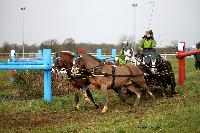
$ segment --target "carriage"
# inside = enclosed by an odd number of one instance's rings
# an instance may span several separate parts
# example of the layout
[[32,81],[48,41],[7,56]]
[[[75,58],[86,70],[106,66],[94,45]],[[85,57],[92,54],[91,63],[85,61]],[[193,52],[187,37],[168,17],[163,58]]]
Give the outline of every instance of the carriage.
[[[138,52],[134,55],[135,57],[135,59],[134,64],[138,64],[137,65],[144,74],[145,76],[145,80],[148,86],[153,90],[161,90],[164,97],[166,97],[166,94],[171,96],[175,94],[176,94],[175,88],[176,86],[175,79],[172,67],[170,62],[166,60],[165,60],[154,50],[150,52],[145,54]],[[161,89],[156,89],[156,88],[160,88]]]
[[[160,55],[155,49],[144,49],[142,53],[142,51],[138,51],[135,53],[132,47],[127,43],[122,45],[125,47],[126,51],[124,52],[125,54],[125,59],[126,63],[131,63],[139,67],[139,68],[143,73],[145,77],[146,84],[153,90],[161,90],[164,97],[166,97],[166,94],[172,95],[176,94],[175,88],[176,86],[175,79],[172,67],[170,62],[166,60],[163,59]],[[196,60],[196,66],[198,66],[198,62]],[[156,88],[160,88],[161,89],[156,89]]]

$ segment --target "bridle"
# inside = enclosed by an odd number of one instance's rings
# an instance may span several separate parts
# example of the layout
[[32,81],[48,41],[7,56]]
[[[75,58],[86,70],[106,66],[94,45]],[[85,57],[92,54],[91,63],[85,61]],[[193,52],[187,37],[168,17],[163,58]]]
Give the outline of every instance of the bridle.
[[[75,68],[80,70],[84,72],[91,73],[95,73],[98,69],[98,71],[102,69],[103,65],[103,63],[102,62],[98,63],[100,64],[91,68],[85,68],[86,64],[87,65],[85,61],[83,60],[81,55],[78,56],[78,58],[77,56],[73,62],[73,66],[74,68],[75,70]],[[74,65],[81,65],[81,67],[80,68],[76,67],[74,67]],[[82,62],[82,66],[81,64]]]

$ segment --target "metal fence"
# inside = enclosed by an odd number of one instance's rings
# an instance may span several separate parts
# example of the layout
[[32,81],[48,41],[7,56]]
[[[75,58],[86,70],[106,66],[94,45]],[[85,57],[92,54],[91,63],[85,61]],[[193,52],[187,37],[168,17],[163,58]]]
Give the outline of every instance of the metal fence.
[[[175,58],[177,54],[178,53],[161,53],[160,55],[164,58],[166,59],[171,58]],[[26,59],[27,58],[37,58],[38,54],[39,53],[24,53]],[[10,53],[0,53],[0,59],[9,59],[10,55]],[[19,59],[23,57],[23,54],[21,53],[15,53],[17,59]],[[102,53],[102,57],[109,57],[110,56],[111,58],[111,54],[106,53]],[[87,53],[90,54],[96,57],[97,55],[97,53]],[[55,53],[54,53],[51,54],[53,58],[55,55]],[[117,56],[118,58],[118,55]]]
[[[38,53],[24,53],[24,58],[37,58],[38,57]],[[10,57],[10,53],[0,53],[0,59],[9,59]],[[16,59],[20,59],[23,58],[23,53],[15,53],[15,55]],[[51,56],[54,57],[55,55],[55,53],[51,53]]]

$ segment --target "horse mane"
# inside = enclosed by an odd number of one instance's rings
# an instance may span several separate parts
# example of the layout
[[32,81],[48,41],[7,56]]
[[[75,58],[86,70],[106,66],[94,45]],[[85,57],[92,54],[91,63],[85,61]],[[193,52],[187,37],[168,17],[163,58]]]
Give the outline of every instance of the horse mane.
[[80,53],[86,55],[94,59],[100,63],[102,63],[102,61],[91,55],[86,53]]

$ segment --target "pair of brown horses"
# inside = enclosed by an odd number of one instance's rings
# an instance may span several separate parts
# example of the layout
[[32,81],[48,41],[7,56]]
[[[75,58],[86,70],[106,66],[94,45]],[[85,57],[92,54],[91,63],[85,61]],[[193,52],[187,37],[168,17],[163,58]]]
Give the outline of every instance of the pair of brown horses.
[[[70,76],[71,72],[71,68],[73,67],[77,68],[84,73],[87,73],[86,77],[78,79],[74,78],[73,76],[71,81],[75,86],[75,95],[76,99],[79,99],[80,94],[79,89],[81,87],[85,87],[91,85],[95,86],[95,88],[101,90],[104,100],[102,112],[103,113],[107,112],[108,106],[107,108],[108,102],[108,94],[107,90],[110,89],[114,89],[117,93],[123,87],[124,87],[129,91],[136,94],[136,100],[134,104],[134,105],[138,105],[140,98],[142,94],[141,89],[147,91],[145,92],[149,93],[152,98],[155,99],[149,88],[147,87],[143,74],[139,68],[132,64],[129,64],[121,66],[114,66],[106,64],[104,64],[91,55],[83,53],[79,53],[77,57],[74,60],[75,62],[73,63],[73,55],[68,54],[63,57],[61,57],[60,62],[54,64],[56,64],[55,66],[59,65],[62,66],[61,63],[65,63],[65,67],[67,71],[69,76]],[[99,105],[96,105],[89,91],[90,90],[86,90],[88,96],[92,101],[95,105],[96,107]],[[77,81],[81,83],[79,85],[77,88]],[[76,101],[76,106],[79,106],[78,101]]]

